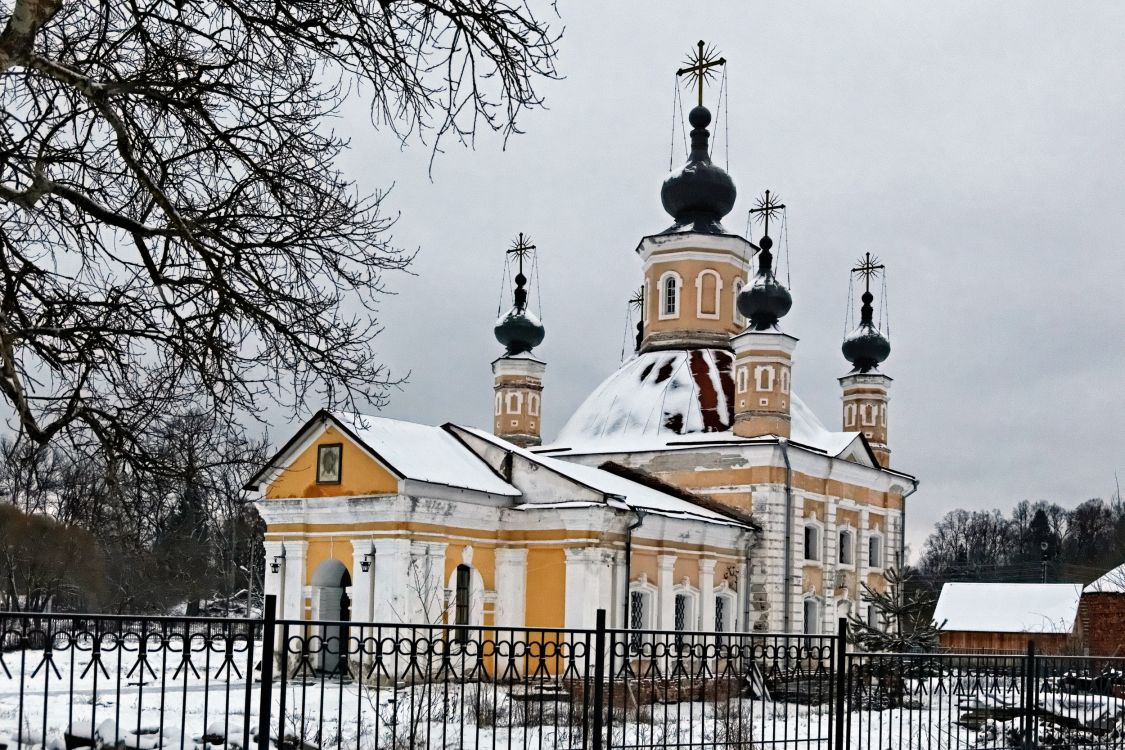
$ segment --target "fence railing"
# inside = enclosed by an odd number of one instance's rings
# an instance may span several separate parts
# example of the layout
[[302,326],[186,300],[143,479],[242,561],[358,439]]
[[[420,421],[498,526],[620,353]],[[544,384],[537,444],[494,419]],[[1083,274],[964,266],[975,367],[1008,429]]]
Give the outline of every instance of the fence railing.
[[1125,749],[1125,659],[1025,655],[875,654],[847,652],[844,625],[835,635],[790,635],[614,629],[605,627],[604,611],[591,629],[553,629],[287,620],[274,618],[272,597],[261,619],[115,617],[0,613],[0,742],[13,750],[28,748],[237,748],[397,750],[430,747],[485,748],[858,748],[971,748],[1093,747]]

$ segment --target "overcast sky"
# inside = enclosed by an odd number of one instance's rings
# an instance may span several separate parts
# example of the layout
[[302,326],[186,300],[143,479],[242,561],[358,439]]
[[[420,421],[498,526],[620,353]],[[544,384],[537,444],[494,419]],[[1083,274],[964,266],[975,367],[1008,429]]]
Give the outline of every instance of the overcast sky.
[[408,382],[384,414],[424,422],[490,424],[491,361],[500,351],[493,337],[504,249],[518,232],[528,232],[541,250],[542,310],[548,336],[537,352],[547,361],[544,428],[550,438],[595,386],[620,364],[626,298],[639,285],[638,239],[669,225],[658,196],[670,155],[673,72],[697,39],[709,40],[728,58],[730,168],[740,195],[726,226],[741,233],[752,198],[768,186],[788,203],[794,307],[783,328],[799,338],[793,377],[795,389],[830,428],[840,428],[838,377],[847,370],[840,353],[850,265],[868,249],[887,262],[893,351],[883,370],[894,378],[890,433],[894,466],[919,476],[922,489],[909,500],[908,539],[917,552],[933,522],[951,508],[1009,507],[1020,499],[1051,499],[1067,505],[1112,493],[1115,469],[1125,473],[1125,319],[1123,315],[1125,211],[1125,3],[933,3],[559,2],[565,34],[558,66],[567,79],[542,86],[550,109],[525,117],[506,150],[487,138],[472,152],[450,145],[429,177],[426,146],[401,149],[391,136],[372,130],[361,103],[338,124],[354,141],[345,169],[367,192],[395,185],[387,205],[402,215],[395,232],[398,244],[422,249],[411,275],[390,276],[379,353]]

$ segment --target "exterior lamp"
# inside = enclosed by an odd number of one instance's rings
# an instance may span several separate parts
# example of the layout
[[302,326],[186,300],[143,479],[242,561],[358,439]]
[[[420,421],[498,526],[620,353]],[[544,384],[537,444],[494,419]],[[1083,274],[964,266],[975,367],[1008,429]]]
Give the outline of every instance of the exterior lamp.
[[362,572],[366,573],[370,571],[371,566],[371,562],[374,556],[374,552],[370,553],[365,553],[360,563],[360,567]]
[[285,560],[285,554],[283,547],[280,555],[274,556],[270,564],[271,571],[274,575],[279,573],[281,561]]

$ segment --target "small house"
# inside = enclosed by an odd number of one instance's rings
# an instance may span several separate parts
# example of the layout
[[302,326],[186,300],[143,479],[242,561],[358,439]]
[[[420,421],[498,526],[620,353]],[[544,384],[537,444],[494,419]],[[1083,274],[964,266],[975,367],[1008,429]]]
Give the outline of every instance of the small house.
[[944,583],[933,618],[939,624],[944,623],[940,644],[948,651],[970,653],[982,651],[993,652],[1026,652],[1029,641],[1034,641],[1038,653],[1063,653],[1075,647],[1081,637],[1081,625],[1078,615],[1083,592],[1082,584],[1059,583],[1049,584],[1027,583],[958,583]]

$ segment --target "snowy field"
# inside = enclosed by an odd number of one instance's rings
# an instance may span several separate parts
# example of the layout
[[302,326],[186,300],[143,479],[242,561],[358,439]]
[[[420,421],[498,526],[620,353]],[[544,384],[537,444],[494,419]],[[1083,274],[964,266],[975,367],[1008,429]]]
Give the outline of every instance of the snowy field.
[[[252,683],[247,710],[246,654],[235,653],[229,662],[221,651],[193,655],[192,664],[184,664],[179,651],[153,650],[140,665],[136,652],[104,652],[96,662],[91,653],[28,651],[5,652],[0,673],[0,745],[61,750],[68,746],[64,733],[72,734],[69,747],[179,748],[240,747],[257,733],[260,686]],[[593,724],[581,703],[551,696],[528,699],[526,685],[510,689],[492,684],[438,684],[392,689],[317,678],[272,688],[272,737],[275,747],[280,722],[288,749],[341,747],[365,750],[440,747],[491,748],[576,748],[590,745],[583,727]],[[673,745],[688,748],[756,747],[827,748],[833,730],[828,706],[811,706],[744,699],[714,702],[657,703],[618,709],[606,726],[615,748],[655,748]],[[925,683],[908,681],[908,708],[848,711],[845,727],[853,748],[1000,748],[1013,746],[1005,729],[1018,726],[1018,720],[957,723],[967,713],[987,714],[1020,706],[1020,692],[1000,690],[953,696],[933,678]],[[1125,701],[1110,697],[1046,693],[1039,705],[1078,724],[1058,747],[1101,747],[1125,750]],[[1046,739],[1054,729],[1045,725],[1039,735]]]

